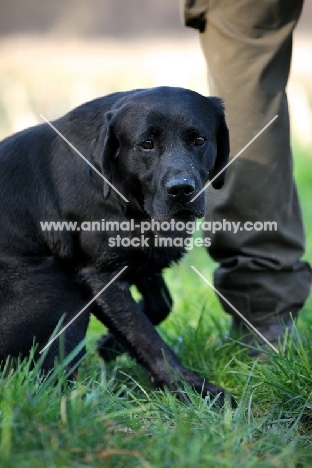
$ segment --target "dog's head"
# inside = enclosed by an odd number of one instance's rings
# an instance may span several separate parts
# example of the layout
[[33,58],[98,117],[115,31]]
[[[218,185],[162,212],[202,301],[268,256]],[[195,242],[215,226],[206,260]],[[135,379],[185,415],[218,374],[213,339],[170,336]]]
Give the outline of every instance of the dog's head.
[[[179,88],[160,87],[148,90],[137,91],[132,94],[117,107],[106,113],[103,131],[103,144],[97,161],[106,179],[128,198],[136,199],[149,217],[157,219],[166,219],[182,217],[200,217],[204,215],[204,194],[202,190],[209,180],[212,180],[212,186],[218,190],[224,184],[225,172],[221,172],[227,164],[229,153],[229,135],[224,116],[222,101],[216,97],[209,98],[202,96],[195,92]],[[111,191],[111,185],[105,184],[104,195],[107,199]]]

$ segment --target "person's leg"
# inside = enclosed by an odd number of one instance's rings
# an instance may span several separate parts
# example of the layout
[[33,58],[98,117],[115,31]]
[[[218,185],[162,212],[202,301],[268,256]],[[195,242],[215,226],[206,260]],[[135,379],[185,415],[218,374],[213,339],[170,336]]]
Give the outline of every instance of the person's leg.
[[[199,35],[208,66],[210,87],[210,94],[220,96],[224,99],[231,140],[231,156],[235,155],[277,114],[277,119],[237,159],[228,169],[224,188],[218,192],[209,188],[206,218],[212,221],[226,220],[240,222],[242,227],[244,222],[275,221],[277,225],[277,232],[266,232],[261,230],[220,231],[211,236],[213,241],[208,253],[221,264],[215,273],[215,286],[236,308],[273,343],[281,333],[284,328],[276,324],[281,320],[290,327],[290,312],[295,318],[309,293],[311,282],[311,270],[308,264],[299,260],[304,251],[304,236],[300,209],[293,174],[287,99],[285,91],[289,73],[292,45],[292,32],[301,12],[302,2],[290,0],[265,0],[261,2],[246,0],[210,0],[207,15],[205,32]],[[235,316],[235,312],[224,302],[224,309]],[[234,317],[234,327],[240,322]]]

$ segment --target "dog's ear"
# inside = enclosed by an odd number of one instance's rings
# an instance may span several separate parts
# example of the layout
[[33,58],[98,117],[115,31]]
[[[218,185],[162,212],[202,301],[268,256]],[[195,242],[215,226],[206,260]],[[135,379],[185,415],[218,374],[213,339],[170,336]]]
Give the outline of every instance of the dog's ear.
[[113,184],[115,179],[116,165],[114,160],[117,158],[119,150],[119,144],[114,129],[114,118],[117,112],[118,111],[108,111],[104,116],[104,121],[98,136],[93,143],[93,157],[96,167],[98,168],[105,178],[103,191],[104,199],[106,199],[110,196],[111,187],[109,183]]
[[[220,98],[214,97],[207,98],[213,103],[216,109],[217,117],[216,133],[217,155],[213,171],[211,175],[210,179],[217,178],[212,182],[212,186],[216,189],[220,189],[223,185],[225,180],[225,176],[226,170],[223,170],[228,162],[230,150],[229,131],[225,119],[223,102]],[[222,173],[217,177],[216,177],[219,172]]]

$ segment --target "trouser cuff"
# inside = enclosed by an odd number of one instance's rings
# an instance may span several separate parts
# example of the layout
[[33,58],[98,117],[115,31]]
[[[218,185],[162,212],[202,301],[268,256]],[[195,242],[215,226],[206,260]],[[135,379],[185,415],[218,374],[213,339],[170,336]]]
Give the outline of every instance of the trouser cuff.
[[219,288],[219,292],[223,295],[226,300],[219,296],[219,299],[224,310],[233,316],[236,323],[243,320],[237,312],[237,311],[241,314],[251,323],[255,326],[267,325],[274,324],[278,322],[286,322],[291,318],[296,319],[298,315],[300,308],[296,307],[291,307],[285,310],[279,311],[274,300],[264,298],[253,302],[251,298],[248,294],[238,294]]
[[214,280],[215,286],[223,297],[219,297],[222,306],[226,312],[237,318],[239,317],[235,309],[254,325],[271,324],[289,320],[291,317],[295,319],[309,294],[311,285],[311,270],[308,264],[304,262],[300,262],[295,271],[273,272],[242,272],[230,273],[222,266],[216,270]]

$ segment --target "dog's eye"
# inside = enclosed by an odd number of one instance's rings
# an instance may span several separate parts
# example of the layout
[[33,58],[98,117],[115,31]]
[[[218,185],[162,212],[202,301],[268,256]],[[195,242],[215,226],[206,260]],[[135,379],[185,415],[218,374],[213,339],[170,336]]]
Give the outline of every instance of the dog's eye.
[[199,136],[195,138],[194,143],[195,146],[201,146],[205,143],[206,139],[203,137]]
[[140,146],[144,149],[146,150],[150,150],[154,148],[154,144],[152,140],[148,139],[143,142],[142,142]]

